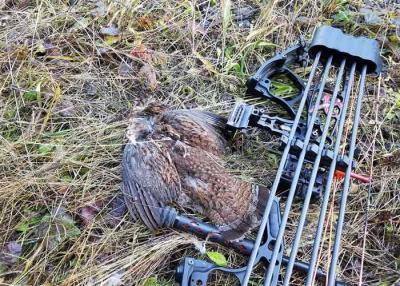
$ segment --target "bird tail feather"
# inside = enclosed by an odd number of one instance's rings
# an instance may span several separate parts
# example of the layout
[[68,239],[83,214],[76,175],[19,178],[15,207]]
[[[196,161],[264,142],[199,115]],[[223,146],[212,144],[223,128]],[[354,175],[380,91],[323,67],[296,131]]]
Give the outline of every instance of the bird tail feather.
[[221,228],[221,233],[224,238],[229,241],[238,240],[244,238],[245,234],[255,227],[260,224],[269,196],[270,192],[266,187],[261,186],[257,186],[257,191],[256,204],[255,211],[247,215],[241,220],[227,226]]

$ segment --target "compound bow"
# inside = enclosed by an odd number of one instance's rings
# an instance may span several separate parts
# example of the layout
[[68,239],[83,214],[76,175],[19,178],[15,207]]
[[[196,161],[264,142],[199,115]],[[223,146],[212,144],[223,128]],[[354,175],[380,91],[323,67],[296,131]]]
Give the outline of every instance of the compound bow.
[[[366,74],[380,74],[382,66],[378,43],[374,40],[363,37],[355,37],[345,34],[341,30],[328,26],[320,26],[315,33],[310,44],[302,42],[278,54],[263,64],[255,74],[248,79],[247,86],[249,96],[271,100],[283,108],[287,115],[285,118],[269,114],[262,108],[245,103],[236,103],[228,119],[228,126],[234,130],[239,130],[256,127],[280,135],[282,157],[270,191],[270,195],[255,241],[243,240],[235,242],[226,241],[214,226],[181,215],[171,208],[164,209],[162,215],[165,226],[173,227],[228,246],[244,254],[250,255],[247,266],[240,268],[224,268],[202,260],[186,257],[177,270],[177,280],[183,285],[206,285],[211,272],[220,271],[234,274],[242,285],[248,285],[254,266],[262,261],[267,261],[268,266],[264,275],[264,285],[277,285],[283,264],[286,269],[282,284],[289,285],[294,268],[307,274],[305,284],[309,286],[313,284],[316,277],[326,280],[329,286],[345,284],[336,280],[336,267],[338,259],[351,176],[366,183],[370,179],[353,173],[355,166],[354,154],[364,92]],[[317,268],[317,260],[320,249],[324,225],[333,182],[338,177],[343,178],[341,197],[329,273],[325,273]],[[296,260],[300,241],[312,197],[318,198],[321,203],[318,223],[315,232],[311,257],[308,263]],[[284,234],[295,194],[304,199],[289,257],[284,255]],[[272,90],[272,78],[284,75],[299,92],[290,98],[277,97]],[[313,63],[306,83],[289,67],[297,65],[305,68],[309,62]],[[281,215],[277,192],[283,189],[288,190],[285,207]],[[352,129],[349,140],[344,135],[345,122],[352,119]],[[356,103],[353,115],[349,106],[352,92],[357,92]],[[357,71],[359,75],[359,85],[355,80]],[[344,151],[340,154],[342,144],[346,144]],[[328,81],[333,83],[333,88],[328,88]]]

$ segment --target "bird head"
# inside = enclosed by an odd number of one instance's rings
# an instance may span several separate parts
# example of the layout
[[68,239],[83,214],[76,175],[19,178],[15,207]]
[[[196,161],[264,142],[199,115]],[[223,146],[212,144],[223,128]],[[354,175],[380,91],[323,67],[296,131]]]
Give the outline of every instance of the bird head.
[[151,102],[144,107],[140,107],[133,110],[133,113],[130,119],[129,124],[127,135],[131,143],[143,142],[149,140],[154,131],[155,123],[155,119],[159,116],[167,109],[165,105],[161,103],[155,102]]
[[134,143],[146,141],[151,137],[149,136],[153,133],[154,127],[154,120],[150,117],[139,116],[135,116],[130,119],[129,126],[127,132],[127,136],[130,141],[130,143]]
[[158,102],[153,101],[155,102],[151,102],[141,111],[144,113],[150,115],[158,115],[167,110],[167,106],[162,103]]

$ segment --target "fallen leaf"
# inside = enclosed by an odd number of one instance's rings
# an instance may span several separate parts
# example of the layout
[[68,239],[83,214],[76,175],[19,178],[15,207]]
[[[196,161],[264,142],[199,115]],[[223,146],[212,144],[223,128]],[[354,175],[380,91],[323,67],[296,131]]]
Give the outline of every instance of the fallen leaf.
[[97,208],[92,205],[88,205],[88,206],[83,207],[80,212],[80,216],[82,220],[82,222],[84,226],[88,226],[91,222],[93,222],[98,210],[97,209]]
[[218,266],[224,267],[227,266],[227,261],[224,255],[218,252],[210,251],[209,251],[205,254],[207,254],[208,258]]
[[23,94],[24,99],[26,99],[28,101],[33,101],[37,100],[38,96],[38,93],[35,91],[28,91]]
[[108,10],[104,2],[105,1],[97,1],[96,4],[96,8],[93,9],[91,13],[92,16],[95,17],[99,17],[106,16],[108,11]]
[[97,93],[97,87],[91,82],[86,81],[83,85],[83,87],[82,88],[85,94],[91,96],[95,96]]
[[120,33],[119,29],[113,25],[110,26],[101,28],[100,30],[100,34],[107,36],[118,36]]
[[141,59],[149,63],[151,62],[152,58],[152,51],[151,51],[144,46],[143,44],[139,44],[138,46],[133,48],[130,53],[131,56],[137,58]]
[[54,110],[53,114],[61,114],[61,116],[67,117],[71,117],[75,115],[75,107],[73,103],[69,101],[65,100],[60,100],[62,101],[58,103]]
[[154,67],[147,63],[143,65],[139,71],[139,76],[145,79],[147,85],[149,89],[153,91],[157,89],[158,84],[157,79],[156,72],[154,68]]
[[88,27],[90,23],[89,19],[84,17],[82,17],[78,19],[77,20],[72,27],[71,30],[73,32],[79,31],[84,29]]
[[119,36],[106,35],[104,39],[105,43],[110,46],[120,41],[121,37]]
[[143,286],[160,286],[160,285],[156,277],[150,277],[146,279],[142,285]]
[[125,62],[121,62],[118,69],[118,74],[121,76],[127,77],[131,75],[133,71],[132,67],[128,64]]
[[40,144],[38,148],[38,152],[42,155],[46,155],[51,152],[54,148],[54,145],[48,144]]
[[110,277],[105,281],[105,285],[108,286],[119,286],[123,284],[122,281],[122,273],[116,272],[117,273],[112,273]]
[[10,266],[16,263],[20,257],[22,253],[22,245],[19,243],[15,241],[10,241],[5,245],[0,253],[0,264],[4,264],[8,266]]
[[377,11],[375,11],[371,9],[365,8],[361,8],[359,12],[363,15],[365,23],[368,25],[379,25],[383,23],[383,21],[380,17]]
[[43,41],[39,41],[36,46],[36,48],[35,52],[38,54],[45,54],[46,51]]
[[155,22],[153,18],[149,16],[145,15],[146,16],[142,16],[137,20],[137,24],[140,29],[145,30],[150,30],[154,28],[155,26]]

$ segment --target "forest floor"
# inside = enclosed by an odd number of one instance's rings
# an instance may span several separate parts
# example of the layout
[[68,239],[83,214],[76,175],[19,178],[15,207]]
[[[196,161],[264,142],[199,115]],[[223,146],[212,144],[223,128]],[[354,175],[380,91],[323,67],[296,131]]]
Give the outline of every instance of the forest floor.
[[[0,285],[174,285],[173,276],[175,268],[185,255],[208,259],[196,249],[198,239],[169,229],[152,235],[140,222],[135,222],[119,207],[121,157],[130,110],[155,100],[163,102],[174,108],[199,108],[226,115],[235,99],[244,97],[246,80],[268,57],[298,41],[300,35],[309,40],[319,24],[332,24],[354,35],[364,35],[379,40],[385,67],[381,77],[368,77],[361,122],[358,133],[358,172],[373,176],[372,186],[354,181],[350,192],[338,269],[338,278],[353,285],[360,281],[360,267],[363,262],[362,285],[399,285],[400,281],[400,95],[400,6],[398,1],[374,1],[312,0],[300,1],[202,0],[198,1],[136,0],[8,0],[0,2]],[[275,145],[259,136],[239,152],[226,158],[233,173],[247,179],[271,183],[280,156],[268,150]],[[206,249],[218,251],[226,257],[229,266],[245,265],[245,258],[229,249],[207,242]],[[305,236],[300,247],[301,258],[308,260],[311,237]],[[313,205],[308,225],[316,225],[318,206]],[[301,203],[296,201],[292,215],[299,215]],[[217,276],[213,285],[231,285]],[[324,237],[324,245],[330,244],[333,232]],[[366,244],[363,248],[365,220],[367,224]],[[368,188],[372,192],[367,213]],[[286,241],[289,246],[292,232],[288,231]],[[332,212],[331,222],[338,212]]]

